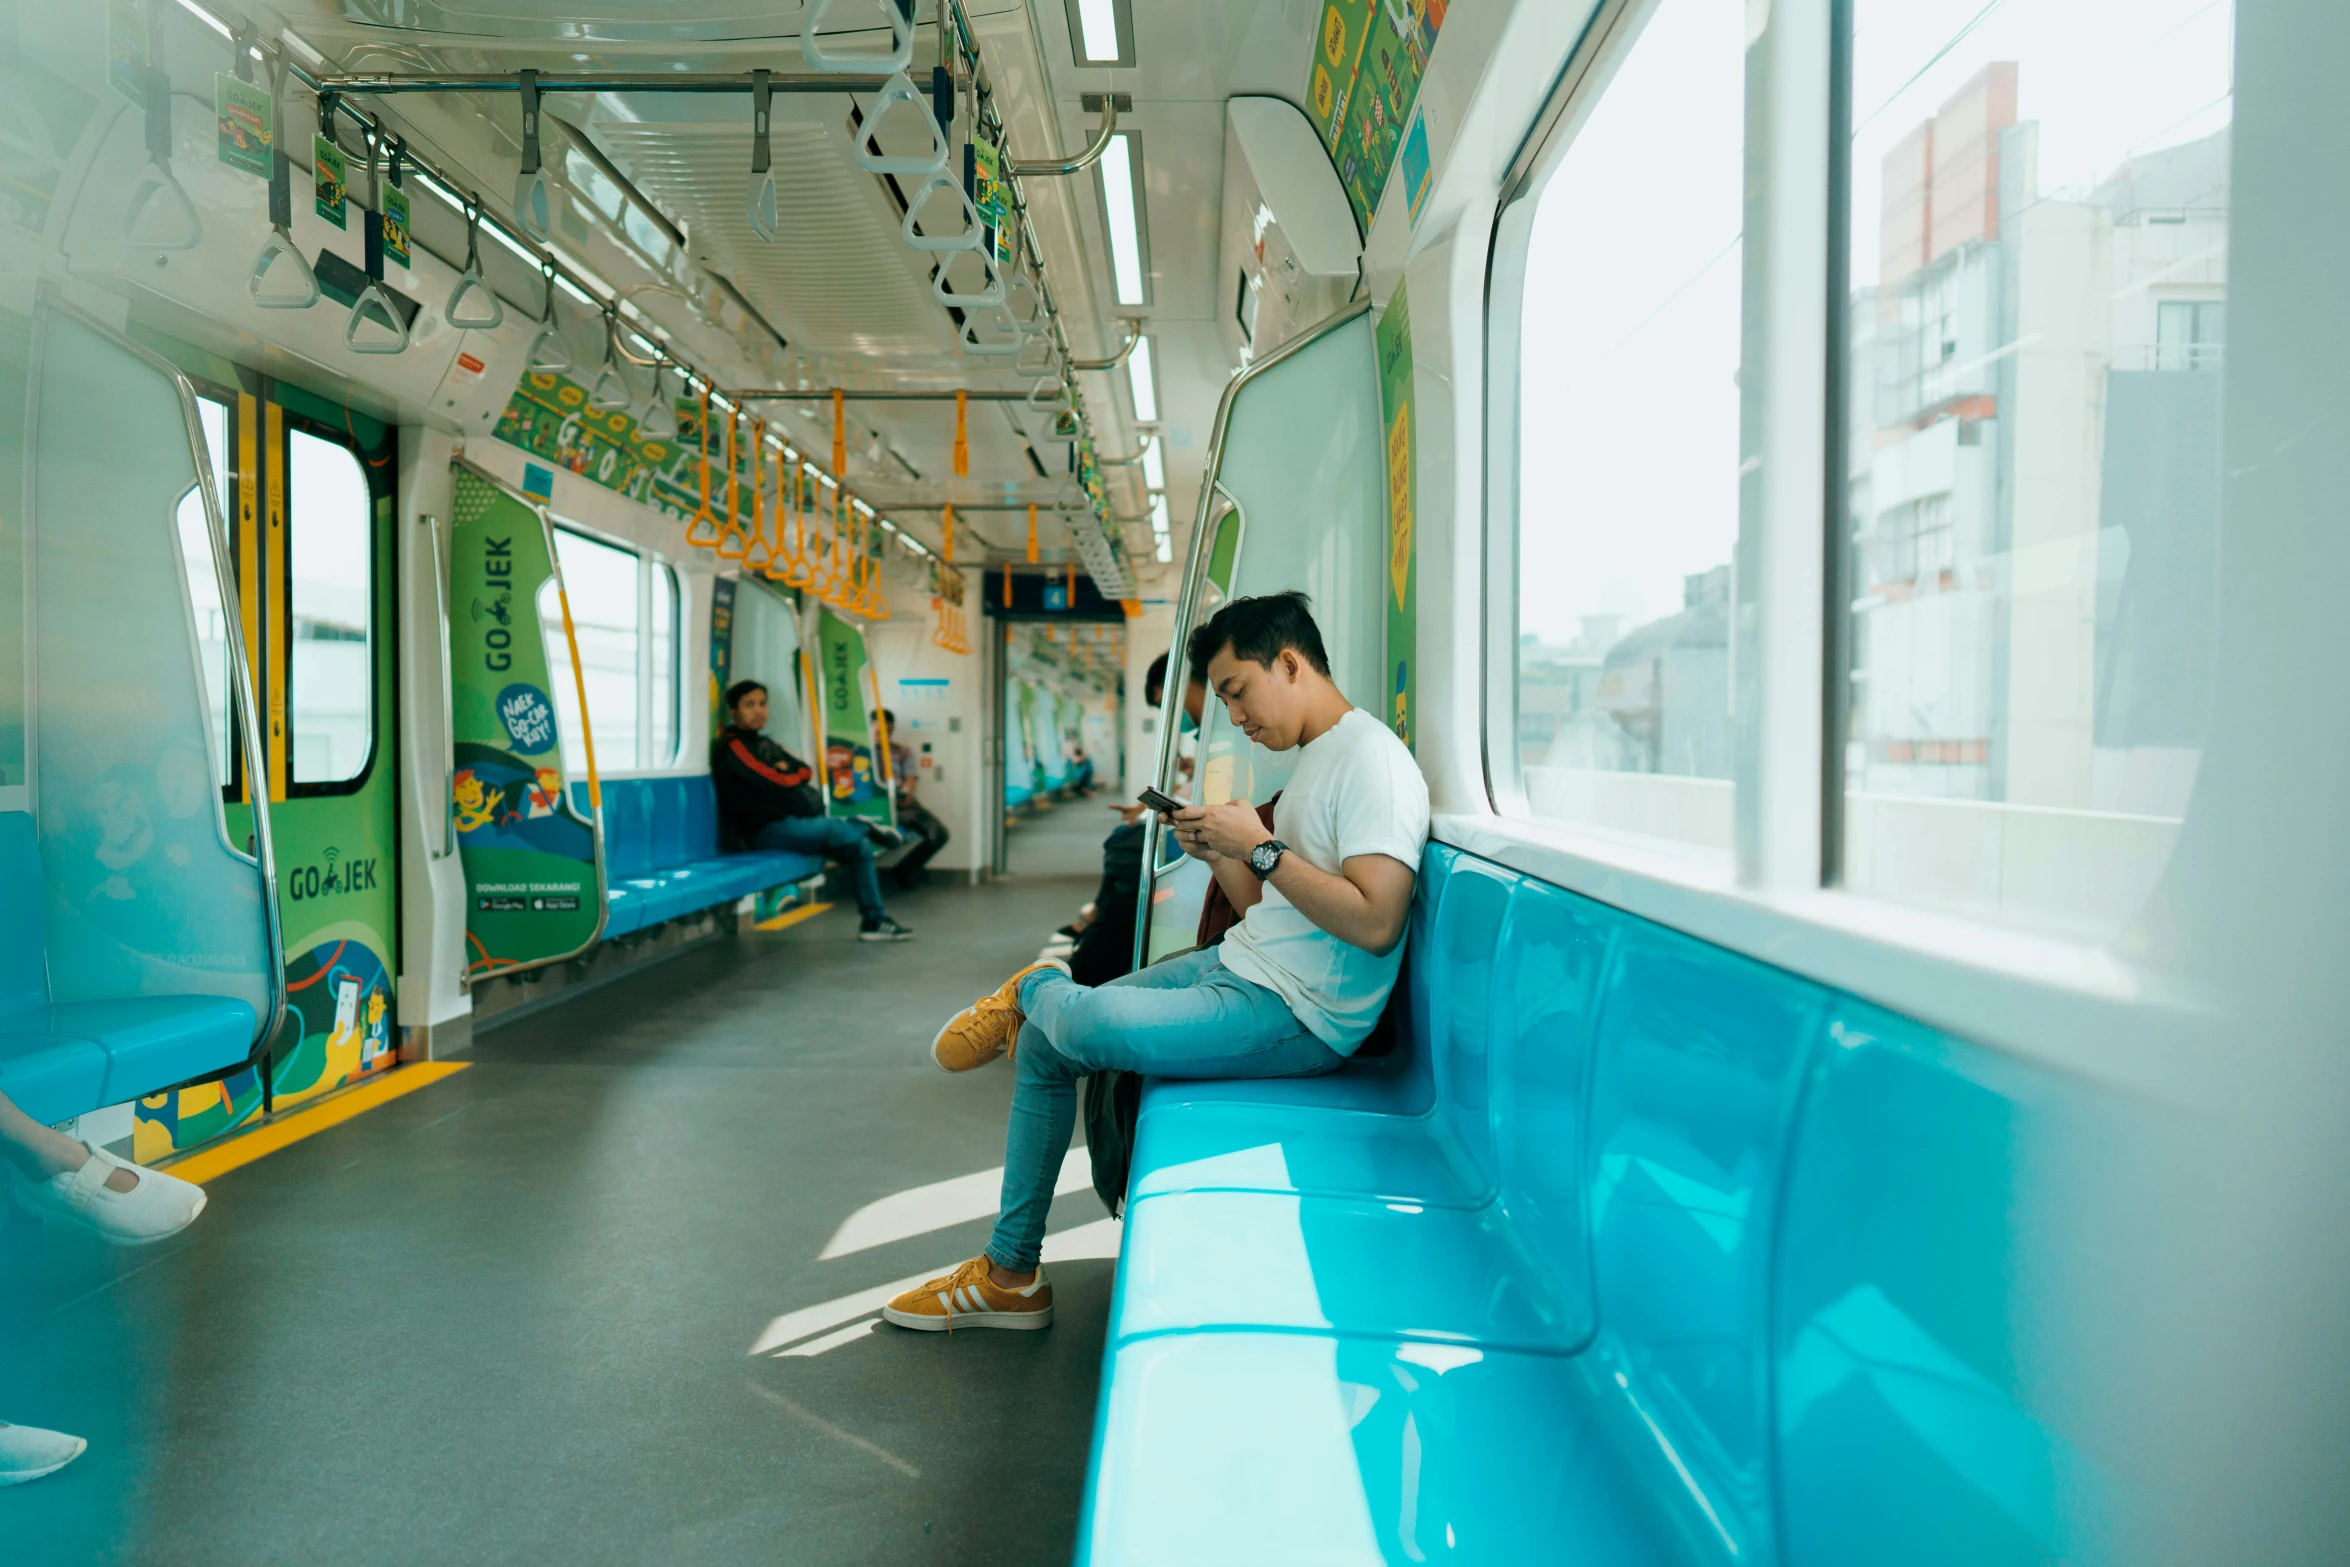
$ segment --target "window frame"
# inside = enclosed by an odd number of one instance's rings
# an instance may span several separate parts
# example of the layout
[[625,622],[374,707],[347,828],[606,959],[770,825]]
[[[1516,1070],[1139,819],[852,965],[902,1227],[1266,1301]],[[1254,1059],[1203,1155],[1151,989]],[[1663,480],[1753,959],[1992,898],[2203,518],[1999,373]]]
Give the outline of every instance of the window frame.
[[[384,690],[382,638],[388,636],[391,617],[383,613],[384,573],[379,571],[376,514],[387,499],[394,499],[390,441],[381,464],[372,462],[352,431],[279,404],[281,438],[267,459],[277,465],[285,505],[283,579],[286,587],[270,631],[283,639],[285,696],[285,800],[324,798],[357,794],[368,787],[381,754]],[[363,765],[353,774],[342,780],[301,782],[294,778],[293,759],[298,729],[295,711],[293,550],[298,521],[292,486],[291,443],[297,430],[346,450],[360,469],[368,494],[367,540],[368,684],[368,751]]]
[[[197,402],[218,404],[224,412],[225,460],[216,474],[222,488],[226,558],[220,565],[230,583],[239,583],[242,541],[237,523],[244,477],[238,466],[241,391],[182,371]],[[244,746],[237,742],[238,726],[233,708],[237,698],[233,690],[227,694],[232,710],[224,719],[228,737],[226,777],[219,787],[224,805],[247,804]],[[242,603],[232,597],[226,606],[231,638],[242,639]]]

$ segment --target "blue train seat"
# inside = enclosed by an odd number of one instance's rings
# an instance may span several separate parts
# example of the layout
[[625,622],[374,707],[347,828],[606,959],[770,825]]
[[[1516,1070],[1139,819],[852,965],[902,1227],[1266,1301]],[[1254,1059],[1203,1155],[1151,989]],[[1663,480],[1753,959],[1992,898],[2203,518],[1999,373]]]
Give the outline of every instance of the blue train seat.
[[51,1124],[108,1105],[126,1102],[240,1063],[249,1053],[259,1023],[251,1004],[229,996],[181,995],[50,1001],[47,976],[46,893],[35,821],[27,812],[0,812],[0,1090],[35,1120]]
[[1100,1565],[1211,1560],[1705,1562],[1787,1558],[1822,1565],[2080,1558],[2116,1484],[2079,1433],[2095,1425],[2042,1324],[2007,1310],[2011,1263],[2027,1234],[2132,1235],[2147,1225],[2072,1210],[2061,1182],[2022,1183],[2027,1168],[2123,1168],[2144,1140],[2084,1083],[1952,1039],[1819,985],[1435,844],[1414,897],[1406,1036],[1391,1059],[1304,1081],[1146,1086],[1077,1560]]
[[[706,775],[602,780],[608,892],[607,937],[626,935],[665,921],[723,905],[747,895],[821,875],[826,863],[812,856],[768,851],[720,852],[714,785]],[[573,785],[574,804],[584,814],[588,808],[585,784]]]

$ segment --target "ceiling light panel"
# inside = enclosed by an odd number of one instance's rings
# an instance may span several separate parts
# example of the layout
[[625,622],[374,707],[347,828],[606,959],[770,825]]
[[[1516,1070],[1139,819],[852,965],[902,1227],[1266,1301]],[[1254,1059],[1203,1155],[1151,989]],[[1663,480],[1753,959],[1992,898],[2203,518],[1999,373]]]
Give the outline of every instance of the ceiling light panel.
[[1135,418],[1140,423],[1155,423],[1159,418],[1155,380],[1155,368],[1152,338],[1139,335],[1126,364]]
[[1065,0],[1072,54],[1079,67],[1131,67],[1136,64],[1131,0]]
[[1147,489],[1154,492],[1162,492],[1166,487],[1164,465],[1158,440],[1153,436],[1143,455],[1142,463]]
[[1148,235],[1141,139],[1130,132],[1115,133],[1096,167],[1109,246],[1113,295],[1122,307],[1150,304]]

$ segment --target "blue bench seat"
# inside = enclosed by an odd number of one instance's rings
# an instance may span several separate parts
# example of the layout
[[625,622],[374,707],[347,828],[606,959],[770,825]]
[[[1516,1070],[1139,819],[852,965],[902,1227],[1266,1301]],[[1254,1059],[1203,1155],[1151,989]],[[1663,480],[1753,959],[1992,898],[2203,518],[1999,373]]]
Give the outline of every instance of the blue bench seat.
[[[714,790],[708,775],[603,780],[602,784],[608,901],[606,938],[626,935],[659,923],[727,904],[745,896],[822,875],[826,863],[812,856],[768,851],[720,853]],[[587,810],[586,789],[575,784],[574,799],[582,813]]]
[[54,1123],[112,1104],[123,1103],[245,1061],[258,1029],[258,1017],[246,1000],[214,995],[168,995],[53,1002],[48,1001],[46,901],[36,824],[27,812],[0,813],[0,1090],[37,1122]]

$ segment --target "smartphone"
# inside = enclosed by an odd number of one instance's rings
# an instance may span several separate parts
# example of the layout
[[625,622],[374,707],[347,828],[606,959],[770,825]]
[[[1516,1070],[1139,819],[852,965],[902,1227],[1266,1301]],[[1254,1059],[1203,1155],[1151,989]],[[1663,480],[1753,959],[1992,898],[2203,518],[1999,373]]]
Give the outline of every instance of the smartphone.
[[1139,792],[1138,802],[1157,812],[1170,815],[1184,808],[1183,803],[1153,788],[1146,787]]

